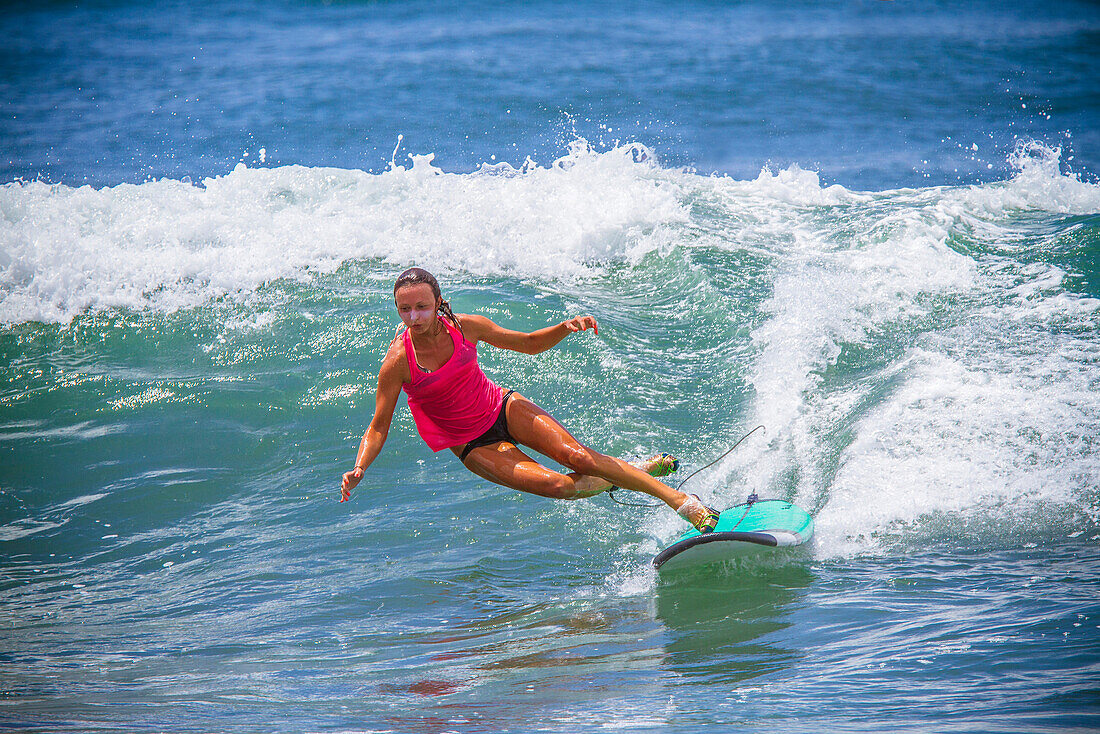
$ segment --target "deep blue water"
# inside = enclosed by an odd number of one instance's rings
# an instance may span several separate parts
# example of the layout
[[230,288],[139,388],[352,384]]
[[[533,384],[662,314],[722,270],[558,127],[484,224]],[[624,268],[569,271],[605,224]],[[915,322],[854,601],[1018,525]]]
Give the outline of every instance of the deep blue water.
[[[0,445],[0,728],[33,731],[300,731],[490,732],[633,730],[1068,732],[1100,729],[1100,132],[1100,11],[1094,3],[864,3],[482,3],[5,4],[0,17]],[[690,485],[711,505],[731,506],[751,492],[796,502],[814,514],[818,535],[807,552],[661,582],[649,559],[685,527],[672,512],[620,507],[604,497],[557,503],[488,484],[423,444],[402,404],[385,448],[349,504],[336,501],[373,407],[377,367],[398,321],[389,295],[394,275],[414,263],[435,271],[455,309],[530,330],[585,312],[602,325],[534,358],[480,347],[490,377],[534,399],[589,444],[622,457],[673,451],[689,473],[707,465],[755,425],[767,426]]]
[[297,164],[382,171],[402,134],[405,152],[434,153],[445,171],[468,171],[491,159],[519,165],[529,156],[546,165],[576,135],[605,146],[621,140],[645,143],[669,164],[750,177],[765,165],[814,167],[828,181],[865,189],[1003,179],[1010,171],[1005,158],[1021,137],[1063,148],[1066,168],[1097,175],[1096,69],[1100,14],[1093,2],[853,3],[567,3],[277,2],[259,3],[39,3],[9,6],[0,23],[6,41],[0,53],[0,181],[22,178],[99,185],[224,174],[240,159],[254,164],[263,147],[267,165]]

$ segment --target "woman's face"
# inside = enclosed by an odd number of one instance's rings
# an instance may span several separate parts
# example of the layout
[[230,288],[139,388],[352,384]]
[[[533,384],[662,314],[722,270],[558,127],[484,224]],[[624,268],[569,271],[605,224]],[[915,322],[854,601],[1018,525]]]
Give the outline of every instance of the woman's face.
[[434,296],[431,286],[427,284],[415,284],[402,287],[394,294],[398,313],[403,322],[411,329],[415,331],[421,331],[435,323],[435,315],[441,301]]

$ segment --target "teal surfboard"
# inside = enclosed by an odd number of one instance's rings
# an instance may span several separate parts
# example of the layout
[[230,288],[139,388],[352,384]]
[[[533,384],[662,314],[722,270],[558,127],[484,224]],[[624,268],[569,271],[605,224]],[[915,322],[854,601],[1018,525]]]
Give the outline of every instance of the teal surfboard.
[[803,545],[813,537],[814,524],[810,515],[792,503],[780,500],[754,500],[722,511],[715,530],[704,535],[692,528],[654,557],[653,565],[662,572],[731,560],[747,556],[767,553]]

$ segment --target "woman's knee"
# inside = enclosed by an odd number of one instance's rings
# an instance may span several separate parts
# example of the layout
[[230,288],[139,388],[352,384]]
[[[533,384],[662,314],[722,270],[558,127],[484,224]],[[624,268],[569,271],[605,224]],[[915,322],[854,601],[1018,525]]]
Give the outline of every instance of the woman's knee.
[[562,499],[571,500],[577,498],[577,490],[575,482],[571,477],[561,474],[554,474],[544,478],[541,482],[536,492],[541,495],[555,499]]
[[584,446],[578,444],[577,446],[568,448],[560,459],[562,464],[581,475],[591,476],[595,475],[598,470],[600,454]]

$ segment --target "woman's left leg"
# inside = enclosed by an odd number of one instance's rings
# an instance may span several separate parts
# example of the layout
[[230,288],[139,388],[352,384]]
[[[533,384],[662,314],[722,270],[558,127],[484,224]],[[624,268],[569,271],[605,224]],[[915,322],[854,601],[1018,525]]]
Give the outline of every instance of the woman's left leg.
[[571,469],[583,477],[577,485],[589,478],[603,480],[592,486],[600,491],[607,485],[614,485],[648,494],[661,500],[677,511],[693,497],[664,484],[640,469],[614,457],[608,456],[583,445],[556,420],[545,411],[518,393],[514,393],[506,408],[508,429],[517,442],[527,446]]

